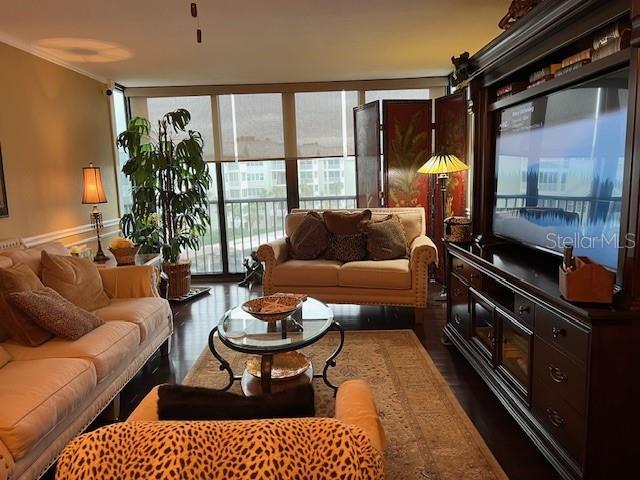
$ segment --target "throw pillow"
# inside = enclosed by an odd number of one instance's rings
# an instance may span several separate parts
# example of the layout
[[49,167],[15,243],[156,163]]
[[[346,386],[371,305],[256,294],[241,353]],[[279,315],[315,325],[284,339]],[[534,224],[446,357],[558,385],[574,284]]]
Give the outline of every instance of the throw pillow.
[[359,233],[361,234],[347,235],[341,235],[333,234],[330,236],[327,250],[325,254],[325,258],[331,260],[337,260],[343,262],[348,262],[364,260],[367,255],[367,248],[366,235]]
[[12,360],[12,358],[10,354],[1,346],[0,347],[0,368],[1,368]]
[[158,387],[158,420],[241,420],[271,418],[313,417],[315,413],[313,385],[309,384],[301,385],[295,388],[280,392],[252,397],[200,387],[167,384]]
[[288,240],[290,254],[292,258],[302,260],[308,260],[315,259],[324,253],[327,247],[329,235],[322,219],[318,213],[314,212],[308,212],[296,230],[291,235]]
[[388,260],[402,258],[406,258],[408,255],[407,243],[403,227],[397,215],[392,215],[391,218],[376,222],[368,222],[365,227],[365,232],[367,236],[367,252],[371,260]]
[[346,212],[326,210],[323,214],[323,218],[328,231],[333,234],[340,235],[354,235],[362,232],[363,224],[371,219],[372,215],[371,210],[367,209],[359,212]]
[[109,299],[104,291],[102,281],[97,267],[90,259],[70,256],[53,255],[43,250],[42,255],[42,279],[44,286],[50,287],[74,304],[86,310],[92,311],[109,305]]
[[9,301],[9,295],[13,293],[33,290],[45,287],[40,280],[32,270],[26,264],[18,264],[11,267],[0,269],[0,321],[3,322],[3,329],[7,331],[11,337],[20,343],[30,346],[37,346],[50,339],[52,335],[38,326],[26,315],[21,311],[13,306]]
[[41,289],[24,292],[17,292],[9,295],[10,302],[30,317],[40,327],[56,336],[71,340],[76,340],[104,323],[104,321],[93,314],[73,304],[51,288],[46,287]]

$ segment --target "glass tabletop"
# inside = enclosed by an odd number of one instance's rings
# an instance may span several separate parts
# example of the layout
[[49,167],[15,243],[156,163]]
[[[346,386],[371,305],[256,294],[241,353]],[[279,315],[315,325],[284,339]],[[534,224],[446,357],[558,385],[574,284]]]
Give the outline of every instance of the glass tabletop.
[[283,320],[275,322],[268,322],[256,319],[248,313],[244,312],[240,306],[234,308],[225,313],[218,325],[218,333],[222,342],[230,348],[247,353],[264,354],[295,350],[302,348],[315,342],[327,332],[333,323],[333,313],[327,305],[313,298],[307,298],[300,311]]

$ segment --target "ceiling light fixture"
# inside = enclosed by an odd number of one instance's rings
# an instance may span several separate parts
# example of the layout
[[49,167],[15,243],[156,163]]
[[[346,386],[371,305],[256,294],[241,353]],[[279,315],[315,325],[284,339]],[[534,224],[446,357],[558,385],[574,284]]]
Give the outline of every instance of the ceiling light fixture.
[[191,16],[196,19],[196,24],[197,28],[196,33],[196,37],[197,43],[202,43],[202,31],[200,27],[200,24],[198,14],[198,9],[197,2],[191,2],[190,7]]

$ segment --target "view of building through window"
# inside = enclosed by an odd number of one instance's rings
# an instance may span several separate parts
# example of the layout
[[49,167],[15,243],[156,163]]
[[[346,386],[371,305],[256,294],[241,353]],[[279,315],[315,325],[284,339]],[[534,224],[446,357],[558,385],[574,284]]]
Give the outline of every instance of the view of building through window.
[[[209,213],[213,223],[202,239],[202,246],[198,252],[185,252],[193,263],[195,273],[241,272],[243,259],[262,243],[284,236],[284,219],[288,210],[285,141],[285,128],[282,93],[222,95],[217,97],[218,112],[212,110],[212,98],[208,96],[159,97],[146,99],[147,114],[153,128],[162,115],[178,108],[186,108],[193,115],[189,127],[202,133],[205,160],[210,163],[210,172],[214,180],[209,193]],[[356,206],[356,178],[354,148],[353,108],[358,105],[358,91],[295,92],[295,113],[286,118],[295,118],[296,151],[298,159],[298,192],[300,208],[351,208]],[[365,101],[387,99],[429,99],[429,89],[410,90],[366,91]],[[121,92],[116,99],[117,131],[125,130],[124,99]],[[131,206],[131,190],[123,176],[121,194],[125,210]],[[220,145],[214,145],[214,129],[220,129]],[[227,260],[223,259],[222,239],[226,239]],[[221,176],[223,191],[217,192],[217,175]],[[126,160],[125,152],[120,152],[121,166]],[[222,202],[223,218],[220,217],[219,202]],[[222,219],[225,226],[221,232]]]

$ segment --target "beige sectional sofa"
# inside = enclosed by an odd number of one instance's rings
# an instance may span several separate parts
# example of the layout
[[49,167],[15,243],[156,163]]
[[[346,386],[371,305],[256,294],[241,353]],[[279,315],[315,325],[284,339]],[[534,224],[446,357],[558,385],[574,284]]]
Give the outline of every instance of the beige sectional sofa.
[[[368,260],[343,263],[327,259],[299,260],[289,258],[286,237],[260,246],[257,253],[260,260],[265,263],[265,272],[263,280],[264,294],[270,294],[278,292],[295,293],[304,293],[329,303],[338,303],[372,305],[407,306],[414,307],[421,320],[427,301],[428,274],[427,270],[430,263],[436,262],[438,257],[435,245],[425,234],[425,212],[423,207],[409,207],[405,208],[371,208],[374,217],[392,213],[398,215],[404,229],[410,251],[409,259],[401,259],[376,261]],[[285,230],[287,237],[296,229],[309,210],[294,209],[285,219]],[[342,210],[351,213],[361,209]]]
[[[15,479],[35,479],[42,475],[56,459],[68,441],[85,429],[144,365],[152,354],[168,341],[173,329],[171,309],[167,301],[159,297],[156,287],[156,271],[150,266],[104,268],[100,270],[104,289],[110,299],[110,304],[94,312],[105,320],[104,324],[75,341],[54,338],[37,347],[25,346],[11,339],[11,332],[0,331],[0,347],[9,354],[10,359],[0,370],[0,480]],[[40,256],[43,249],[55,254],[69,254],[61,244],[53,243],[29,249],[20,246],[0,251],[0,267],[8,267],[15,263],[24,263],[39,274]]]

